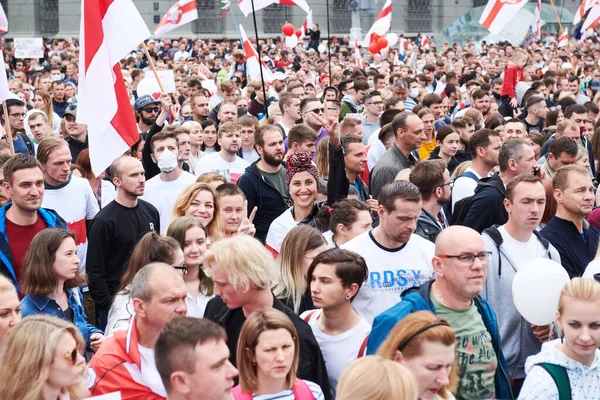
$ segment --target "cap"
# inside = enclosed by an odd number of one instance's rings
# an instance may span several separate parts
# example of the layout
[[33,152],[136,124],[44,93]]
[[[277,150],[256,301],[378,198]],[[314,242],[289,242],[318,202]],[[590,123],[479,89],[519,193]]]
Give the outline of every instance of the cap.
[[323,82],[325,80],[330,78],[329,74],[325,73],[324,73],[320,76],[320,80]]
[[565,69],[570,70],[572,69],[572,64],[568,62],[566,62],[562,64],[561,69]]
[[589,85],[590,89],[595,90],[600,90],[600,80],[596,79],[592,79]]
[[278,71],[273,74],[273,80],[280,80],[284,81],[288,78],[286,74],[282,72]]
[[159,103],[159,101],[154,99],[151,95],[142,95],[144,96],[140,96],[135,102],[134,105],[134,109],[137,110],[141,109],[146,106],[150,104]]
[[73,104],[69,104],[65,111],[63,115],[71,115],[74,117],[78,116],[77,115],[77,104],[75,103],[71,103]]

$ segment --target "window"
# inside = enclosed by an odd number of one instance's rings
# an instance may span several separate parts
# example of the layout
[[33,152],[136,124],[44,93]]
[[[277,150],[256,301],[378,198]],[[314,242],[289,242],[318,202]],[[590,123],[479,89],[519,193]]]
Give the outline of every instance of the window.
[[432,32],[432,0],[408,0],[408,5],[405,16],[406,26],[406,31],[414,33]]
[[331,31],[337,33],[345,33],[350,32],[352,27],[351,12],[348,5],[349,0],[333,0],[330,4],[330,23]]
[[263,16],[263,33],[276,33],[281,34],[282,27],[286,22],[291,20],[291,12],[289,9],[292,7],[279,4],[273,4],[263,9],[262,8]]
[[[221,26],[221,21],[219,18],[221,13],[220,6],[217,0],[196,0],[198,13],[198,18],[194,23],[193,32],[197,34],[219,33],[222,31]],[[232,7],[236,5],[232,3]]]
[[58,0],[39,0],[39,7],[35,7],[39,10],[38,17],[38,24],[39,22],[38,31],[43,35],[48,35],[48,36],[57,34],[59,31],[59,9]]

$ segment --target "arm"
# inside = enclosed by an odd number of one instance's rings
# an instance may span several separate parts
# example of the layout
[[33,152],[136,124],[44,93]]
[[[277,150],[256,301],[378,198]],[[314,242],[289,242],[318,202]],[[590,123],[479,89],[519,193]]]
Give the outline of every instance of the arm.
[[253,186],[250,181],[250,174],[244,173],[239,179],[237,183],[238,187],[243,191],[246,198],[248,211],[247,216],[249,216],[252,211],[257,204],[257,195],[255,191]]
[[340,200],[344,199],[348,196],[349,186],[349,182],[345,172],[344,157],[342,148],[329,143],[329,178],[327,184],[328,195],[327,204],[331,206]]
[[97,305],[101,308],[106,309],[110,306],[111,300],[110,293],[106,281],[106,259],[110,249],[110,234],[109,229],[106,225],[105,221],[96,219],[92,224],[88,236],[88,245],[86,263],[86,270],[88,277],[88,284],[92,297]]

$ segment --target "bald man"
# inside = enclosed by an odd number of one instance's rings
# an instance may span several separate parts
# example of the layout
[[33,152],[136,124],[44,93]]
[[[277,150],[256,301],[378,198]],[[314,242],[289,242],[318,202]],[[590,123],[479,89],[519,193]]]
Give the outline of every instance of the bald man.
[[495,313],[489,304],[479,295],[485,285],[489,254],[486,250],[483,239],[479,233],[470,228],[462,226],[452,226],[440,232],[435,244],[435,254],[431,263],[437,277],[421,286],[407,290],[402,295],[402,301],[375,318],[367,348],[368,354],[374,354],[396,324],[411,313],[424,310],[432,312],[447,320],[457,336],[457,347],[459,370],[459,383],[456,397],[471,400],[489,398],[512,399],[512,395],[507,364],[500,348],[500,337]]

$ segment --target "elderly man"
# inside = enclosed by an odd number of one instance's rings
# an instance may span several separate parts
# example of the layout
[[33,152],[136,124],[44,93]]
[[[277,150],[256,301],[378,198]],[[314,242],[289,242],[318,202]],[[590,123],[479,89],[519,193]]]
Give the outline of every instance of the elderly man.
[[375,353],[388,334],[398,322],[411,313],[424,310],[430,311],[447,320],[457,336],[457,346],[459,373],[459,383],[456,396],[465,399],[497,398],[504,399],[513,399],[510,385],[507,365],[500,347],[500,340],[496,315],[491,307],[480,295],[486,281],[487,265],[490,253],[486,250],[482,236],[472,229],[461,226],[451,226],[441,232],[436,241],[432,265],[437,278],[421,286],[403,293],[401,302],[376,317],[374,322],[367,349],[369,354]]

